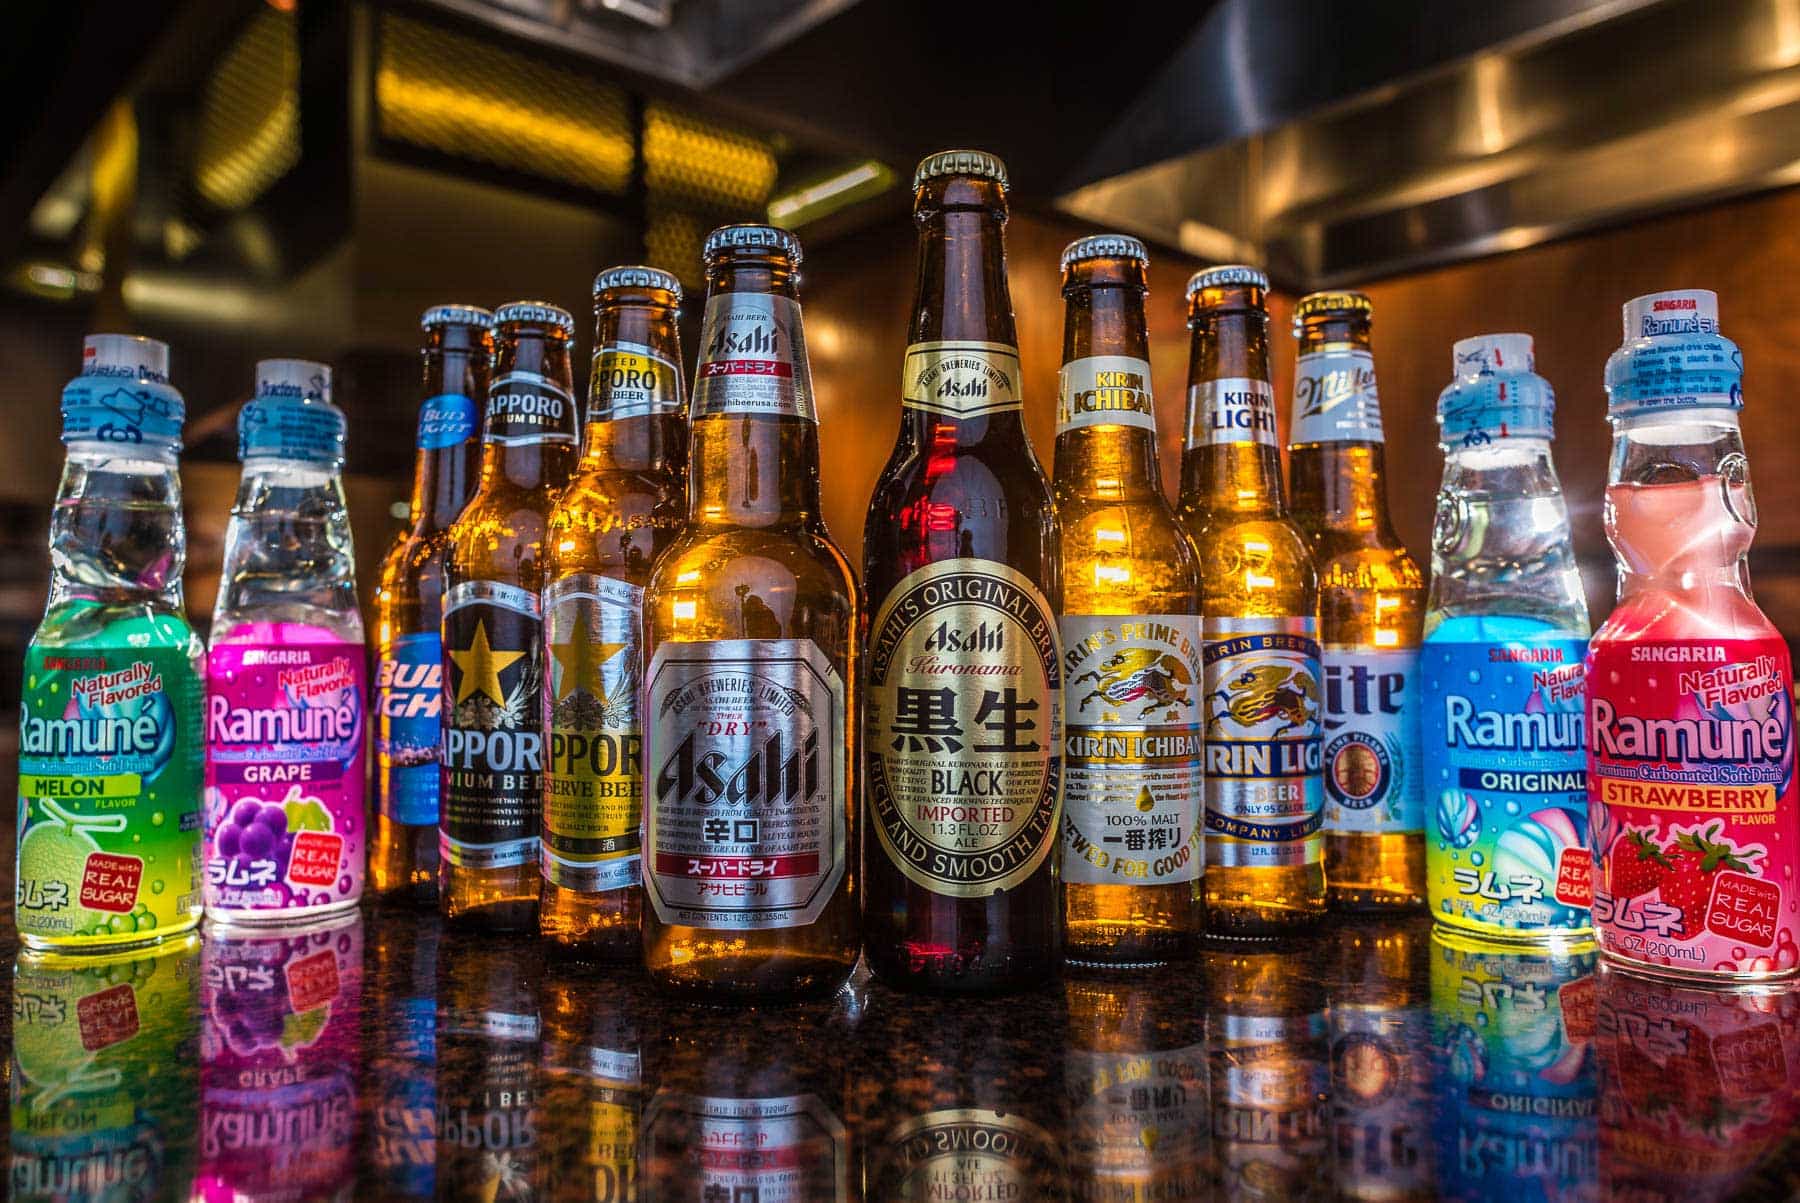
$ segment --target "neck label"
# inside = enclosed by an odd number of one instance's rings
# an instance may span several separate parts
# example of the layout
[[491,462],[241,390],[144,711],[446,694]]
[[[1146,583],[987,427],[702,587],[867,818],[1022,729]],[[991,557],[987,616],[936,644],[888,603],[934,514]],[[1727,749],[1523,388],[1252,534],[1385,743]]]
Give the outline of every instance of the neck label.
[[904,407],[941,414],[959,420],[1022,409],[1020,364],[1017,348],[1010,344],[974,341],[926,341],[909,344],[903,364],[902,398]]
[[817,419],[798,303],[789,297],[766,293],[727,292],[713,295],[706,304],[692,407],[693,418],[722,414],[801,417],[813,422]]
[[420,408],[415,446],[421,450],[439,450],[458,446],[475,436],[480,420],[478,407],[472,399],[460,393],[443,393],[428,398]]
[[622,341],[605,344],[594,355],[588,421],[604,421],[664,414],[679,414],[683,406],[682,375],[680,366],[648,345]]
[[1057,434],[1082,427],[1110,425],[1137,427],[1155,432],[1155,419],[1150,366],[1147,361],[1134,357],[1107,355],[1079,358],[1064,364],[1060,370],[1057,409]]
[[573,444],[577,442],[575,407],[571,394],[558,383],[539,373],[515,370],[495,379],[490,387],[483,442],[511,446],[537,445],[558,443]]
[[1384,442],[1384,437],[1372,354],[1366,350],[1342,348],[1301,355],[1298,359],[1293,404],[1290,445],[1331,442]]
[[1278,446],[1272,388],[1268,381],[1258,378],[1222,378],[1191,385],[1185,446],[1189,449],[1210,445],[1235,444],[1258,444],[1271,447]]

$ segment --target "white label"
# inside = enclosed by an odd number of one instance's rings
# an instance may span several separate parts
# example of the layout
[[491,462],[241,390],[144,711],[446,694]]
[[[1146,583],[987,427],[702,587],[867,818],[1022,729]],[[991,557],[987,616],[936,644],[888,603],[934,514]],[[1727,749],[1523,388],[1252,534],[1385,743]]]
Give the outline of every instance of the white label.
[[1330,442],[1384,442],[1384,437],[1372,355],[1368,351],[1342,348],[1299,356],[1297,364],[1290,445]]
[[1185,447],[1241,443],[1257,444],[1276,447],[1278,443],[1272,387],[1267,380],[1251,378],[1226,378],[1201,382],[1190,389]]
[[1323,773],[1327,829],[1340,832],[1385,833],[1417,832],[1423,829],[1422,781],[1416,762],[1420,746],[1418,648],[1378,651],[1327,647],[1324,653]]
[[1080,358],[1064,364],[1060,370],[1057,415],[1057,433],[1083,427],[1105,425],[1132,426],[1154,431],[1155,422],[1150,365],[1143,359],[1110,355]]
[[789,297],[765,293],[728,292],[715,294],[708,300],[703,325],[691,412],[694,419],[716,414],[745,414],[801,417],[817,422],[799,304]]

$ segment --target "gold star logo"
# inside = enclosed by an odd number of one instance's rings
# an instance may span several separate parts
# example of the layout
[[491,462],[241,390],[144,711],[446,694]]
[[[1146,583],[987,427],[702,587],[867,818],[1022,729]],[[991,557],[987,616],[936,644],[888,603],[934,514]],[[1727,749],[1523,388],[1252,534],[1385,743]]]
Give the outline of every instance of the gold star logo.
[[611,703],[605,691],[602,667],[630,645],[626,642],[592,643],[587,611],[578,611],[573,629],[565,642],[552,644],[550,649],[560,671],[555,691],[555,700],[561,701],[586,682],[591,682],[591,689],[603,707]]
[[504,706],[507,700],[499,679],[500,673],[525,656],[523,651],[494,651],[489,642],[484,620],[478,620],[476,632],[468,649],[460,651],[453,649],[448,653],[461,675],[455,702],[459,704],[478,691],[487,694],[496,704]]

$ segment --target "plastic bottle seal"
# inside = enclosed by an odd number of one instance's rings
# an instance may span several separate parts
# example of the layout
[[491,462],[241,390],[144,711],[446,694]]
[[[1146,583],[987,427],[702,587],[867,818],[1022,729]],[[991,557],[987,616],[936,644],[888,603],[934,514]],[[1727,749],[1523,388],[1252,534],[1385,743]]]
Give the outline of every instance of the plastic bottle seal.
[[1482,445],[1501,439],[1552,439],[1554,432],[1555,393],[1547,380],[1536,374],[1531,335],[1503,332],[1464,339],[1453,344],[1453,381],[1439,394],[1440,446],[1447,450]]
[[168,382],[169,349],[167,344],[145,337],[98,333],[84,338],[82,372],[64,388],[60,402],[63,421],[62,441],[66,444],[97,443],[178,453],[185,415],[184,399]]
[[256,392],[239,413],[239,456],[241,460],[269,457],[338,468],[344,463],[345,416],[331,401],[331,368],[327,365],[306,360],[277,359],[258,362]]
[[1675,410],[1709,409],[1735,411],[1742,408],[1742,353],[1735,343],[1719,333],[1717,294],[1709,290],[1690,289],[1654,293],[1634,298],[1623,306],[1624,343],[1607,360],[1604,379],[1609,401],[1608,416],[1615,421]]

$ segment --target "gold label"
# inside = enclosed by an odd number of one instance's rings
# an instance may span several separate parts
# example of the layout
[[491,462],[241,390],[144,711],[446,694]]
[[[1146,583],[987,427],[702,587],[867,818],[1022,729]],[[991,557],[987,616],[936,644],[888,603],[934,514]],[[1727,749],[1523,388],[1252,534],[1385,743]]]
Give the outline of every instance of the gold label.
[[683,406],[681,368],[649,346],[632,342],[614,342],[600,348],[594,353],[590,384],[589,421],[610,420],[680,412]]
[[1020,363],[1017,348],[1009,344],[974,341],[929,341],[910,344],[906,350],[903,369],[902,395],[905,406],[945,415],[960,420],[1022,408]]
[[869,794],[882,847],[907,878],[936,894],[974,898],[1014,889],[1042,866],[1054,842],[1061,806],[1062,681],[1057,626],[1046,598],[1027,577],[999,562],[961,557],[928,565],[901,580],[884,601],[872,629],[868,697]]
[[1039,1192],[1046,1187],[1064,1185],[1066,1168],[1058,1142],[1041,1127],[1017,1115],[984,1108],[952,1108],[921,1114],[898,1126],[887,1136],[872,1172],[870,1198],[900,1201],[962,1199],[1020,1200],[1049,1197]]
[[1106,355],[1080,358],[1064,364],[1060,370],[1057,415],[1057,433],[1084,427],[1105,425],[1130,426],[1155,431],[1155,420],[1150,366],[1146,360],[1131,357]]

